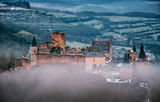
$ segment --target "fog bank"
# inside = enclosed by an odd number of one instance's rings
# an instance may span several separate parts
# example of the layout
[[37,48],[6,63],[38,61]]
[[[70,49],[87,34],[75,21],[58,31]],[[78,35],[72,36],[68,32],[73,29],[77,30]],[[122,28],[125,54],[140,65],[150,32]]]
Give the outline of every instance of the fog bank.
[[139,87],[139,84],[137,83],[121,85],[117,85],[109,84],[107,83],[105,78],[102,76],[98,74],[88,73],[80,70],[76,68],[72,65],[45,65],[43,66],[35,67],[30,69],[26,69],[20,68],[19,70],[15,71],[5,72],[1,74],[0,75],[0,102],[144,102],[147,96],[147,91],[145,88]]

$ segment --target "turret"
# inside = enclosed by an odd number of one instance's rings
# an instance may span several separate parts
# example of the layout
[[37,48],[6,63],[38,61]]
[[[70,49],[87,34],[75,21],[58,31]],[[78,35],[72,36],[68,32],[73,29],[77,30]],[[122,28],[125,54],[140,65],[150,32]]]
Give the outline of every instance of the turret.
[[130,63],[129,54],[130,53],[126,52],[123,60],[123,63],[128,64]]
[[137,52],[136,47],[134,44],[132,50],[134,51],[132,52]]
[[32,46],[30,46],[30,56],[31,66],[32,66],[36,65],[37,61],[37,56],[38,50],[37,43],[35,37],[33,37],[32,44]]

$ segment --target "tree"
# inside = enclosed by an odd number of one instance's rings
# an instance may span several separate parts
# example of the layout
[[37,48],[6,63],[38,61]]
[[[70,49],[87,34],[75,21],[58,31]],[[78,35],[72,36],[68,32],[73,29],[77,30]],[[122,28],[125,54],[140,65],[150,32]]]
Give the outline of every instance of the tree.
[[157,36],[157,41],[160,41],[160,35]]
[[132,52],[137,52],[136,47],[134,44],[132,50],[134,51]]
[[32,45],[33,46],[37,46],[36,38],[34,37],[33,36]]
[[5,55],[1,55],[0,58],[0,69],[4,70],[8,70],[8,66],[7,66],[9,62],[9,61],[6,57]]
[[52,47],[50,53],[60,54],[63,50],[61,47]]
[[12,52],[11,51],[9,59],[7,60],[9,60],[8,65],[8,69],[12,68],[16,65],[15,64],[16,55]]
[[123,63],[128,63],[129,65],[129,54],[125,53],[124,60],[123,58]]
[[141,44],[140,48],[140,52],[138,58],[143,59],[147,58],[146,57],[146,54],[145,53],[143,44]]

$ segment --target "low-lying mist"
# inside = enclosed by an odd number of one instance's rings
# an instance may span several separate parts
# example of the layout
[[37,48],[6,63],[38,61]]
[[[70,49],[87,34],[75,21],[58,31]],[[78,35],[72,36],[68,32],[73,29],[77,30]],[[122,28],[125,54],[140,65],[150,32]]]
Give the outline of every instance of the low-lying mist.
[[20,68],[16,71],[12,71],[6,72],[0,74],[0,102],[143,102],[146,100],[147,94],[147,89],[138,86],[140,85],[136,83],[121,85],[115,85],[107,83],[105,78],[102,75],[98,74],[88,73],[79,69],[72,65],[44,65],[42,66],[34,67],[30,69]]

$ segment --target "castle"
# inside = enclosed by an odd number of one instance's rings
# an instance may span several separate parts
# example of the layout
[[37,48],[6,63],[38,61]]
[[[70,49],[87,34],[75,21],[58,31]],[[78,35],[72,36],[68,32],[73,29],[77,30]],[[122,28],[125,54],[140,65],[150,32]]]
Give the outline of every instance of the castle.
[[143,46],[140,47],[140,52],[138,53],[135,48],[131,50],[128,50],[125,54],[123,62],[124,64],[120,66],[118,66],[122,63],[113,63],[112,65],[113,59],[113,57],[112,40],[93,40],[91,46],[87,47],[79,48],[71,48],[68,46],[66,46],[65,33],[57,32],[53,32],[52,35],[52,41],[50,42],[41,42],[38,47],[35,37],[33,37],[32,45],[30,47],[30,57],[28,58],[22,57],[21,59],[17,59],[15,62],[15,68],[23,66],[27,68],[30,68],[35,66],[39,66],[47,64],[52,65],[52,64],[57,65],[64,65],[70,64],[77,69],[79,68],[86,71],[97,71],[102,69],[100,68],[109,68],[106,66],[111,65],[116,68],[116,70],[112,69],[113,70],[108,70],[109,74],[113,74],[113,76],[115,75],[111,72],[116,72],[120,75],[119,77],[123,80],[127,80],[138,76],[140,78],[144,80],[148,79],[148,74],[149,70],[148,63],[149,63],[146,57]]
[[65,33],[55,32],[53,32],[52,37],[52,42],[43,42],[39,44],[39,48],[37,45],[35,38],[33,38],[32,45],[31,47],[30,45],[30,59],[22,58],[21,62],[17,60],[15,64],[15,66],[34,66],[44,64],[69,64],[71,63],[76,66],[80,68],[84,68],[84,70],[91,70],[94,68],[96,68],[101,67],[106,65],[106,62],[111,64],[112,60],[113,51],[112,46],[112,40],[101,40],[103,41],[98,40],[94,40],[93,39],[92,44],[90,47],[86,47],[75,49],[77,48],[71,48],[67,46],[66,47]]

